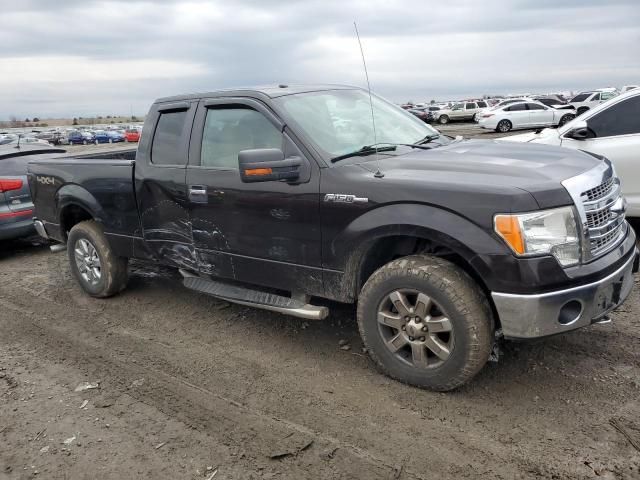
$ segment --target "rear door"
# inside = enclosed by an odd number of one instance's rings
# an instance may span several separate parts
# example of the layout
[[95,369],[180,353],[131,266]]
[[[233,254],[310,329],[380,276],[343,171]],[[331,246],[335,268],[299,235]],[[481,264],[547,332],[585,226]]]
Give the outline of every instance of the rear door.
[[[191,157],[187,173],[187,183],[189,190],[189,207],[194,243],[201,273],[291,291],[323,293],[320,245],[319,191],[319,169],[313,160],[309,160],[294,141],[282,123],[268,107],[260,101],[249,98],[212,98],[202,100],[199,106],[192,138]],[[292,182],[278,181],[247,183],[241,181],[238,166],[238,153],[244,149],[277,148],[282,150],[287,158],[296,156],[302,158],[304,166],[300,181]]]
[[136,160],[136,192],[142,231],[136,233],[143,236],[145,243],[155,257],[165,263],[179,267],[192,269],[196,266],[188,207],[188,202],[185,181],[189,150],[189,142],[197,101],[157,104],[152,107],[145,128],[149,130],[143,135]]
[[529,112],[527,108],[525,103],[515,103],[505,108],[504,111],[507,112],[506,118],[512,123],[513,128],[520,128],[529,126]]

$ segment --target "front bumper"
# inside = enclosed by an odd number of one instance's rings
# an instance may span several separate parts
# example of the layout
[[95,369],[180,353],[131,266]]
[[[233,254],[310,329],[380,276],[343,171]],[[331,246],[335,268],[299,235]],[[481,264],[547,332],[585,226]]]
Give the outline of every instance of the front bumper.
[[631,292],[634,283],[633,274],[638,270],[638,250],[634,249],[633,253],[619,269],[607,276],[595,282],[567,289],[540,294],[527,295],[493,292],[492,297],[500,319],[504,338],[529,339],[561,333],[589,325],[602,319],[610,312],[623,303]]

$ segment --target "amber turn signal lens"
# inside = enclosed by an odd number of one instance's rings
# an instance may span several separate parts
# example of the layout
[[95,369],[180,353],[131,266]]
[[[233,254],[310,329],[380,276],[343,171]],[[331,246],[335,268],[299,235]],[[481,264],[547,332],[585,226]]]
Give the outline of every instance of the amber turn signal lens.
[[268,175],[272,174],[272,169],[270,168],[259,168],[255,169],[246,169],[245,171],[245,175],[248,176],[257,176]]
[[521,255],[525,253],[525,248],[524,239],[517,216],[507,215],[497,215],[495,218],[495,230],[515,252]]

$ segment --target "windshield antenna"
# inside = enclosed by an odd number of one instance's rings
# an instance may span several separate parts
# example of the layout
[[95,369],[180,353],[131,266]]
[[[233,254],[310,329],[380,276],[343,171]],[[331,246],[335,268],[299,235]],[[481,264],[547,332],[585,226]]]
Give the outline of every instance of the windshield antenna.
[[377,170],[374,175],[374,177],[379,178],[383,178],[384,176],[380,169],[377,135],[372,97],[370,85],[366,63],[364,53],[361,42],[356,22],[354,20],[354,26],[362,58],[368,90],[371,112],[372,123],[374,136],[374,144],[376,155],[376,166]]

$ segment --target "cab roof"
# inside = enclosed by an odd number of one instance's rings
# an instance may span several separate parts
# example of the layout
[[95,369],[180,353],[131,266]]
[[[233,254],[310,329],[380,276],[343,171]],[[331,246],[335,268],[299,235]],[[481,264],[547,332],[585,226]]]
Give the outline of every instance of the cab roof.
[[282,84],[278,85],[223,89],[209,92],[186,94],[160,98],[153,103],[158,103],[173,102],[198,99],[209,97],[223,97],[242,96],[274,98],[302,93],[333,90],[347,90],[360,89],[360,87],[334,84],[310,85],[291,85]]

